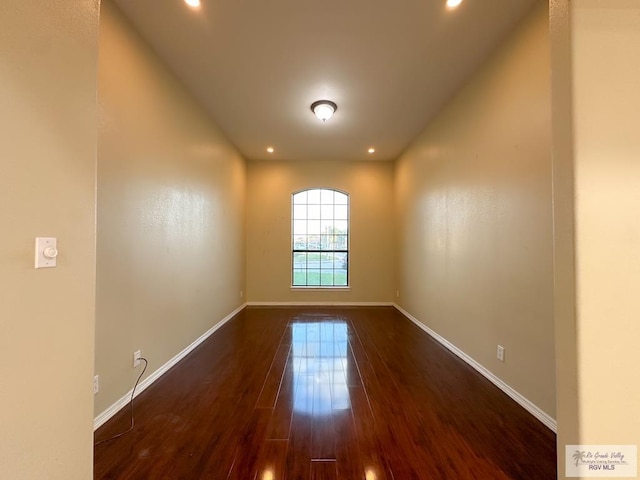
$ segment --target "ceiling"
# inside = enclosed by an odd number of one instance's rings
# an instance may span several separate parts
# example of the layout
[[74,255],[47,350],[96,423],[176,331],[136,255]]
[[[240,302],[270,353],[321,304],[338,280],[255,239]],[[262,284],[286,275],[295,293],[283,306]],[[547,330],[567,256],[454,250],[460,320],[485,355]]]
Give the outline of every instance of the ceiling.
[[[190,8],[181,0],[114,0],[136,28],[200,102],[230,140],[247,159],[326,160],[390,160],[398,157],[435,114],[526,14],[536,0],[466,0],[456,9],[447,9],[444,0],[203,0],[199,9]],[[309,105],[320,98],[337,102],[338,108],[334,117],[324,123],[313,116]],[[366,152],[371,145],[377,150],[373,155]],[[266,153],[269,145],[275,149],[273,154]]]

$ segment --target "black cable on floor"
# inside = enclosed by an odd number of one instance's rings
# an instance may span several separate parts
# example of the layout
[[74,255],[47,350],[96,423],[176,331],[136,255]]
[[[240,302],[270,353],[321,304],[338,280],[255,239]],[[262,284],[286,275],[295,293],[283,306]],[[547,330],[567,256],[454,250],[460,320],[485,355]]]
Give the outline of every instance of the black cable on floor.
[[130,409],[130,416],[131,422],[130,426],[127,430],[115,435],[111,437],[100,441],[94,444],[94,447],[98,446],[102,444],[118,438],[128,433],[133,430],[134,426],[134,407],[133,402],[136,389],[140,381],[146,370],[148,365],[148,362],[145,358],[141,357],[138,359],[145,362],[144,368],[138,377],[136,382],[132,391],[131,398],[129,403]]

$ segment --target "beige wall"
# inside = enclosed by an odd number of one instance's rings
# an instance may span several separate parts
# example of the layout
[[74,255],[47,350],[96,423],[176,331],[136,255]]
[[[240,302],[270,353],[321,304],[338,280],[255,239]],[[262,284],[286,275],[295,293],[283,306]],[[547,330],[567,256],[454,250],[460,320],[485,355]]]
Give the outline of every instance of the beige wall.
[[197,104],[143,42],[109,1],[103,1],[100,31],[99,81],[98,208],[96,352],[95,371],[100,375],[101,389],[96,398],[95,414],[99,414],[128,391],[138,370],[131,368],[132,353],[140,348],[149,362],[148,373],[155,371],[241,304],[240,292],[244,287],[245,162],[226,140]]
[[[15,480],[39,479],[84,480],[92,477],[92,390],[94,317],[96,110],[95,92],[97,52],[98,1],[70,0],[62,3],[3,0],[0,9],[0,221],[3,230],[0,236],[0,477]],[[34,239],[37,235],[58,237],[58,267],[34,270]]]
[[[640,46],[640,4],[635,0],[578,0],[570,2],[553,0],[552,4],[554,95],[554,189],[556,222],[575,223],[575,231],[567,230],[555,240],[558,274],[556,307],[558,339],[559,470],[563,479],[565,444],[640,444],[640,396],[638,340],[640,336],[640,294],[640,151],[638,93],[640,82],[639,56]],[[575,286],[567,272],[570,267],[575,271]],[[573,357],[560,353],[570,351]]]
[[[247,299],[251,302],[392,302],[394,288],[393,249],[393,165],[388,162],[306,162],[250,161],[248,168],[247,201],[248,234],[247,247]],[[291,291],[291,193],[308,188],[332,188],[350,193],[350,291]]]
[[[466,353],[550,416],[555,414],[551,193],[550,110],[548,16],[545,2],[541,2],[495,54],[444,109],[397,162],[396,177],[398,236],[399,304],[411,314]],[[496,360],[497,344],[506,348],[505,363]]]

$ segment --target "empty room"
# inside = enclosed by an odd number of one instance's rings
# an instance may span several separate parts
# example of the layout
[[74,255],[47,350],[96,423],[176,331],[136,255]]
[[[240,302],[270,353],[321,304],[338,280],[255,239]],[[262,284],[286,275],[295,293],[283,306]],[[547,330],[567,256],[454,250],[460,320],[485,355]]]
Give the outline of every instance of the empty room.
[[638,367],[640,252],[638,104],[640,5],[633,0],[404,0],[400,2],[245,2],[214,0],[64,0],[42,3],[8,0],[0,7],[1,241],[0,268],[0,477],[11,479],[203,479],[300,480],[637,478],[637,446],[640,441]]

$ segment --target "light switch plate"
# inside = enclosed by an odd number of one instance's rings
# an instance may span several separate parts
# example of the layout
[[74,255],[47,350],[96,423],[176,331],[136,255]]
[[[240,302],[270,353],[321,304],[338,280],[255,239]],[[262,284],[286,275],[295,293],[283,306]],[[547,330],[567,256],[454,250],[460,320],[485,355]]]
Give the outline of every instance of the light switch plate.
[[36,237],[35,242],[35,269],[56,267],[57,247],[57,238],[51,237]]

